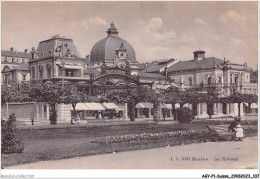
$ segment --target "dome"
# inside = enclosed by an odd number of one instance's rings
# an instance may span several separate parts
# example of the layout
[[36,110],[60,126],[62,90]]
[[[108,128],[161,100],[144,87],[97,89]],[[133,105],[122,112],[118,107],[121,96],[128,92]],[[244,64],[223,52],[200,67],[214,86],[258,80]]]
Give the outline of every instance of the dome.
[[108,34],[107,38],[101,40],[96,43],[92,49],[90,53],[90,62],[93,63],[99,63],[104,61],[102,60],[114,60],[114,57],[116,53],[116,50],[120,48],[120,47],[122,43],[125,49],[126,49],[126,53],[130,62],[136,62],[136,59],[135,52],[132,46],[126,41],[117,36],[119,32],[118,32],[113,23],[111,23],[111,27],[108,29],[107,34]]

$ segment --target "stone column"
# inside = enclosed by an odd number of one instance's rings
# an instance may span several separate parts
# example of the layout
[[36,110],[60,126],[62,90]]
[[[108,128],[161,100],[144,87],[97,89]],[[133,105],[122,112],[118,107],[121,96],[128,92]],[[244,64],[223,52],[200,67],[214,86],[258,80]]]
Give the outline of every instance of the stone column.
[[224,104],[220,103],[217,103],[218,107],[218,115],[223,115],[223,106],[222,105]]
[[35,104],[36,110],[36,120],[40,119],[39,118],[39,104],[37,103]]
[[129,119],[128,118],[128,107],[126,102],[125,104],[125,120]]
[[42,105],[41,108],[42,114],[41,115],[43,121],[44,119],[44,105]]
[[226,114],[229,114],[230,113],[229,104],[230,106],[229,102],[227,105],[226,103]]
[[170,113],[170,118],[174,118],[173,117],[172,109],[169,109]]
[[236,112],[238,111],[235,109],[235,105],[237,108],[236,104],[232,103],[230,103],[230,114],[238,114]]
[[197,116],[200,116],[200,104],[201,103],[197,104]]
[[137,117],[138,119],[140,115],[139,114],[139,108],[137,108]]
[[98,112],[98,119],[101,119],[102,117],[100,109]]
[[46,104],[46,117],[47,119],[45,120],[49,120],[49,106],[50,105]]
[[148,118],[151,118],[151,108],[148,108]]
[[243,116],[244,116],[244,112],[243,103],[241,103],[240,106],[240,115]]
[[202,116],[207,116],[207,104],[206,103],[202,103]]
[[213,112],[214,110],[213,115],[214,115],[218,113],[218,106],[217,105],[219,104],[215,103],[213,105]]

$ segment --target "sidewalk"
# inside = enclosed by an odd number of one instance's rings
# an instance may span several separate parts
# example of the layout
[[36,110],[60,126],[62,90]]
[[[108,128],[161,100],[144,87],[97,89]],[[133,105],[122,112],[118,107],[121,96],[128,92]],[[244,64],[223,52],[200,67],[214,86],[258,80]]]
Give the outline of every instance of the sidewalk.
[[212,142],[197,144],[193,144],[181,146],[169,147],[145,150],[132,151],[119,153],[98,155],[85,157],[79,157],[68,159],[53,161],[45,161],[15,166],[6,169],[254,169],[258,168],[258,137],[250,137],[241,142],[230,141],[226,142]]

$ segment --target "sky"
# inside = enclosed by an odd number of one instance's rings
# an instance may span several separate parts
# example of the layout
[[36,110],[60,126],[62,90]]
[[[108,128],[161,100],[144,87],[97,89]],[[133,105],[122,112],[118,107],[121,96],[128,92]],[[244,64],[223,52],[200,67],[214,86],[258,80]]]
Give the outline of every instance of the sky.
[[225,58],[235,63],[242,63],[247,62],[250,67],[256,69],[258,61],[258,13],[257,2],[167,2],[57,2],[2,2],[1,13],[1,34],[1,46],[2,50],[9,50],[11,46],[18,51],[31,50],[32,47],[37,47],[39,42],[48,39],[57,34],[73,39],[74,42],[81,57],[88,55],[95,43],[107,36],[106,31],[109,27],[111,22],[114,23],[119,32],[119,36],[129,42],[135,50],[137,61],[141,63],[151,61],[168,58],[172,58],[180,60],[189,60],[193,59],[193,51],[200,50],[206,51],[205,56],[210,57],[214,56],[221,59]]

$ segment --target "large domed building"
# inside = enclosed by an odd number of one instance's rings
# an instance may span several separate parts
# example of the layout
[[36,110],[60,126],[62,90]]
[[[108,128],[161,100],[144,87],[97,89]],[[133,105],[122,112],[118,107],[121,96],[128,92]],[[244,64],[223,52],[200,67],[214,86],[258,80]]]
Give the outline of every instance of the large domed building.
[[133,75],[137,75],[138,74],[139,64],[136,60],[136,57],[134,49],[127,41],[119,37],[118,34],[119,33],[114,24],[115,23],[110,23],[110,27],[107,31],[107,37],[97,42],[93,47],[90,53],[90,58],[91,68],[95,68],[100,71],[101,71],[101,66],[105,64],[105,65],[110,66],[117,65],[114,63],[117,63],[119,59],[120,60],[125,59],[129,62],[131,69],[131,74]]

